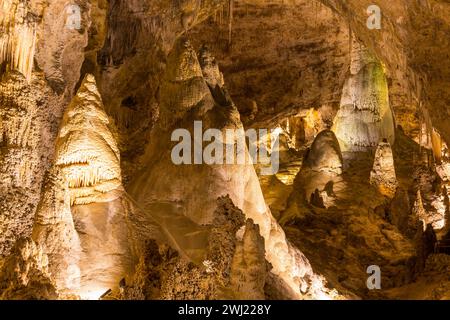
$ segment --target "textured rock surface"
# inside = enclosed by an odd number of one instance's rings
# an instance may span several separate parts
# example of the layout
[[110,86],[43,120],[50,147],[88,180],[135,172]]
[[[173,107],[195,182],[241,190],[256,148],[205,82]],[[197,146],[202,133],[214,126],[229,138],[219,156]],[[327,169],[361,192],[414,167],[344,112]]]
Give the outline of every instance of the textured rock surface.
[[[103,109],[101,97],[97,89],[95,80],[92,75],[86,75],[76,95],[66,110],[61,124],[56,145],[56,156],[55,165],[59,168],[70,193],[70,204],[73,204],[72,211],[73,219],[79,238],[75,240],[82,249],[82,254],[75,253],[73,258],[79,259],[78,265],[80,272],[80,288],[75,292],[80,294],[82,298],[98,298],[109,289],[117,286],[121,278],[131,269],[132,259],[128,238],[128,230],[126,222],[126,208],[121,201],[124,194],[121,182],[120,155],[109,119]],[[70,241],[70,234],[66,234],[67,238],[61,241]],[[68,251],[68,259],[73,254]]]
[[[79,29],[66,25],[73,12],[65,0],[0,0],[0,258],[1,298],[56,298],[75,298],[97,298],[110,287],[115,293],[120,280],[135,263],[134,255],[141,258],[129,297],[148,298],[339,298],[312,269],[325,276],[328,284],[350,297],[375,298],[403,297],[446,298],[445,260],[431,257],[431,269],[425,263],[437,239],[448,240],[449,202],[448,148],[450,133],[448,124],[450,68],[448,62],[450,7],[446,1],[378,0],[382,13],[382,29],[370,30],[366,27],[368,0],[307,0],[285,1],[235,0],[232,16],[225,0],[138,0],[73,0],[80,10]],[[257,178],[253,166],[192,165],[190,169],[172,166],[170,134],[174,128],[191,128],[194,119],[203,119],[204,128],[275,128],[280,134],[280,171],[274,176]],[[386,186],[391,201],[369,185],[374,154],[364,152],[375,148],[384,137],[391,143],[398,187],[394,197],[393,180],[377,162],[371,181]],[[318,133],[331,126],[336,113],[337,136],[341,141],[343,160],[333,147],[333,157],[321,158],[323,147],[311,146],[311,158],[302,163],[303,154]],[[244,221],[217,224],[217,197],[227,194],[248,219],[245,231],[234,232]],[[374,293],[365,288],[366,266],[373,264],[382,266],[383,288],[399,287]],[[198,49],[205,41],[214,56],[203,46],[198,54],[178,38],[184,33]],[[230,201],[221,200],[219,212],[237,211]],[[393,142],[392,108],[398,128]],[[130,184],[138,203],[123,190]],[[180,54],[169,54],[175,42]],[[32,236],[33,241],[15,241]],[[350,143],[350,148],[342,147],[342,141]],[[273,265],[266,266],[264,255]]]
[[392,151],[391,146],[388,142],[380,142],[376,150],[375,155],[373,166],[372,170],[370,174],[370,183],[378,189],[380,193],[388,197],[393,198],[395,194],[398,184],[396,176],[394,160]]
[[20,239],[15,245],[10,255],[6,258],[1,267],[0,272],[0,299],[12,300],[16,299],[20,300],[25,299],[35,300],[50,299],[56,299],[58,296],[55,286],[51,279],[48,267],[48,258],[43,252],[42,248],[33,241],[28,239]]
[[334,133],[330,130],[324,130],[317,135],[313,142],[310,150],[305,159],[303,163],[304,164],[303,168],[308,168],[314,171],[334,173],[338,174],[342,173],[343,161],[341,152],[339,144]]
[[0,40],[0,63],[6,70],[19,70],[29,81],[33,68],[34,57],[36,42],[36,24],[35,17],[42,12],[42,5],[37,8],[29,8],[27,1],[14,0],[16,1],[2,0],[0,3],[1,12],[0,13],[0,28],[1,33]]
[[28,84],[25,78],[20,73],[14,72],[4,77],[0,85],[0,191],[1,195],[0,200],[0,255],[7,255],[11,247],[19,237],[28,237],[31,231],[33,218],[40,195],[40,184],[43,177],[47,159],[50,155],[47,148],[50,128],[47,121],[54,116],[40,112],[41,108],[53,100],[45,85],[45,81],[40,77],[33,77],[32,85]]
[[[251,299],[264,297],[264,288],[266,272],[266,266],[264,250],[264,239],[260,236],[258,227],[250,220],[244,223],[245,218],[241,210],[235,207],[229,197],[222,197],[217,200],[217,207],[214,213],[214,220],[211,225],[211,231],[208,238],[207,254],[202,264],[198,265],[183,258],[175,251],[163,245],[159,245],[154,241],[148,241],[147,249],[136,269],[136,272],[130,282],[124,289],[123,294],[125,299]],[[245,225],[245,229],[239,241],[237,231]]]
[[384,70],[380,62],[361,44],[357,40],[353,40],[351,54],[350,74],[344,86],[339,109],[334,120],[333,129],[338,139],[342,151],[363,151],[367,149],[376,147],[381,140],[385,139],[392,144],[395,142],[395,131],[393,115],[390,107],[389,100],[388,85]]
[[38,206],[33,226],[32,239],[42,247],[43,252],[47,255],[49,262],[48,268],[58,290],[62,294],[66,293],[71,294],[79,292],[80,286],[80,265],[81,249],[79,236],[76,231],[71,211],[70,202],[70,196],[68,183],[59,169],[56,167],[49,171],[44,179],[42,197]]
[[[64,108],[69,102],[75,86],[80,77],[80,70],[84,57],[84,49],[88,43],[88,35],[94,29],[89,29],[97,6],[97,1],[79,1],[81,12],[81,29],[77,30],[66,28],[66,2],[58,0],[43,1],[39,0],[25,1],[0,1],[0,43],[0,55],[2,79],[0,86],[0,100],[1,146],[2,188],[6,188],[0,200],[0,235],[0,251],[2,255],[7,255],[11,247],[18,238],[31,236],[32,223],[39,197],[44,174],[50,166],[54,155],[53,151],[60,118]],[[27,178],[23,182],[25,171]]]
[[55,163],[61,170],[69,186],[71,197],[71,204],[88,204],[94,202],[101,202],[109,200],[107,195],[111,196],[111,192],[121,188],[120,154],[111,129],[110,121],[105,113],[101,97],[97,89],[95,78],[91,75],[86,75],[75,97],[65,111],[56,144],[56,156]]

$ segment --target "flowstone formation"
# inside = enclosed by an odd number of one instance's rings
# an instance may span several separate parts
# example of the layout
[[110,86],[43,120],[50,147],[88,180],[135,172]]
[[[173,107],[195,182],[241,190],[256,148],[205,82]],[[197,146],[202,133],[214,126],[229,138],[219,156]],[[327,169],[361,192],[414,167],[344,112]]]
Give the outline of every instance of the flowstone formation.
[[334,120],[333,129],[343,152],[348,151],[366,151],[376,147],[381,140],[385,139],[392,145],[395,139],[395,128],[393,116],[389,102],[388,84],[383,66],[367,48],[354,39],[352,43],[350,73],[344,85],[339,109]]
[[370,183],[378,189],[380,193],[390,198],[394,197],[398,184],[395,169],[393,155],[391,147],[388,142],[380,142],[375,153],[373,168],[370,174]]
[[[145,158],[145,167],[137,176],[130,186],[130,193],[144,209],[160,215],[156,210],[161,203],[173,207],[172,211],[185,216],[199,224],[208,224],[212,222],[217,197],[228,194],[235,205],[243,211],[245,215],[259,225],[260,234],[265,238],[266,258],[272,265],[272,272],[279,277],[300,297],[307,293],[314,297],[328,297],[328,293],[324,286],[321,278],[313,272],[305,257],[287,242],[283,231],[273,218],[265,203],[253,164],[226,164],[225,159],[220,159],[222,164],[211,164],[201,163],[188,165],[184,164],[175,165],[171,157],[174,142],[170,143],[172,132],[180,127],[189,133],[188,141],[193,147],[200,142],[191,139],[194,135],[193,121],[202,121],[203,130],[215,128],[223,132],[227,129],[243,130],[238,111],[224,90],[215,90],[212,94],[203,74],[210,74],[210,67],[203,70],[192,47],[186,39],[180,38],[169,55],[165,80],[161,89],[161,116],[159,124],[154,128],[150,145]],[[224,143],[231,146],[236,157],[239,153],[234,148],[237,142],[235,138]],[[248,152],[245,147],[242,151],[248,160]],[[187,154],[188,159],[192,160],[191,154]]]

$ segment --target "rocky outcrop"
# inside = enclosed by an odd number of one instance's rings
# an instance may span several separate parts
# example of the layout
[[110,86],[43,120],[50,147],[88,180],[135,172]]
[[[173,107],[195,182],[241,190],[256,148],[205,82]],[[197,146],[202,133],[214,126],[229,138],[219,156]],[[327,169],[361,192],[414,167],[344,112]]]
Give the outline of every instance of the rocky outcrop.
[[417,190],[416,197],[412,210],[414,215],[422,222],[423,226],[423,230],[425,231],[429,223],[428,219],[428,215],[426,211],[423,206],[423,203],[421,194],[420,190]]
[[40,197],[41,185],[45,173],[50,167],[53,160],[54,145],[60,118],[64,109],[70,101],[74,88],[80,77],[80,70],[84,57],[89,33],[95,29],[93,19],[97,1],[77,1],[81,11],[81,28],[78,30],[66,28],[66,19],[68,18],[67,3],[59,0],[51,1],[32,0],[28,1],[16,0],[0,1],[0,72],[2,76],[0,87],[0,171],[2,195],[0,199],[0,255],[8,255],[9,251],[16,240],[21,237],[30,237],[33,220]]
[[390,198],[394,197],[398,184],[396,176],[395,168],[392,150],[390,144],[387,142],[380,142],[375,153],[374,164],[371,172],[370,173],[370,183],[378,189],[380,193]]
[[221,296],[226,299],[249,300],[261,300],[265,298],[264,288],[267,276],[264,245],[264,240],[260,235],[258,225],[255,225],[251,219],[248,219],[245,225],[245,230],[241,240],[236,245],[235,252],[232,260],[230,274],[230,283],[227,288],[227,291]]
[[17,239],[21,237],[29,237],[31,232],[33,219],[40,194],[40,184],[44,175],[48,158],[52,155],[48,151],[48,135],[50,127],[46,121],[50,116],[40,110],[44,108],[50,108],[48,104],[52,101],[52,97],[45,86],[45,81],[40,77],[33,77],[33,85],[31,86],[23,75],[15,71],[4,75],[0,84],[0,192],[2,196],[0,200],[0,255],[7,255]]
[[377,146],[379,142],[384,139],[393,145],[395,138],[395,129],[393,116],[389,102],[388,84],[384,70],[380,62],[361,44],[355,39],[352,44],[350,74],[344,86],[339,109],[334,120],[333,129],[339,142],[342,151],[364,151]]

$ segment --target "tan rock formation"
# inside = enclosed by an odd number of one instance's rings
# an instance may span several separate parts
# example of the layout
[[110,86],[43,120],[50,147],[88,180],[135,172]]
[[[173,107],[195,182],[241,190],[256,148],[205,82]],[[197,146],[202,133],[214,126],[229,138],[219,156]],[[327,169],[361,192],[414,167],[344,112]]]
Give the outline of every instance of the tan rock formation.
[[423,231],[425,231],[429,223],[428,219],[428,215],[426,211],[423,206],[422,198],[420,190],[417,190],[416,197],[413,207],[413,214],[422,222],[423,226]]
[[41,107],[46,99],[51,100],[41,78],[34,78],[32,87],[23,75],[15,70],[3,76],[0,86],[0,195],[0,251],[0,255],[7,255],[14,242],[21,237],[29,237],[31,232],[33,219],[40,194],[40,184],[45,171],[45,157],[42,153],[47,137],[46,125],[43,120],[46,116],[40,111]]
[[81,251],[79,235],[76,231],[70,207],[70,197],[68,183],[64,178],[59,168],[55,167],[47,174],[44,181],[42,197],[37,209],[33,227],[32,239],[41,246],[44,253],[48,256],[49,264],[49,271],[54,282],[60,293],[66,293],[70,294],[79,292],[80,286],[80,263]]
[[[201,68],[193,49],[185,39],[180,39],[175,45],[168,59],[168,67],[164,84],[161,90],[161,112],[160,127],[155,129],[152,138],[153,145],[147,151],[145,167],[132,184],[129,191],[141,206],[148,209],[160,201],[169,204],[197,223],[211,223],[217,197],[228,194],[236,206],[240,209],[259,226],[261,234],[265,238],[266,258],[273,266],[273,273],[279,276],[300,296],[300,286],[304,292],[309,291],[318,296],[327,296],[321,278],[315,275],[303,255],[287,242],[283,231],[273,218],[265,203],[254,168],[251,164],[243,165],[220,165],[214,164],[176,165],[171,161],[171,131],[181,127],[192,133],[193,120],[202,120],[203,129],[214,128],[221,130],[229,128],[242,130],[239,114],[233,104],[226,100],[221,104],[213,98],[203,77]],[[306,282],[304,278],[311,276],[312,282]]]
[[342,151],[363,151],[369,148],[375,148],[381,140],[386,139],[389,143],[393,144],[395,139],[395,131],[393,115],[390,107],[387,81],[382,64],[360,43],[354,40],[352,44],[350,74],[344,86],[341,99],[339,110],[334,120],[333,129],[339,142]]
[[91,75],[87,75],[73,100],[66,110],[61,125],[56,146],[56,159],[55,164],[60,167],[65,177],[68,181],[72,204],[88,204],[94,202],[100,202],[110,200],[111,192],[121,188],[120,154],[110,126],[110,121],[104,110],[101,98],[96,86],[95,78]]
[[225,196],[218,199],[213,222],[209,225],[208,240],[205,248],[205,255],[203,263],[194,263],[176,251],[162,244],[158,244],[152,240],[148,241],[135,273],[125,286],[122,293],[125,299],[239,299],[264,298],[264,286],[267,271],[264,248],[264,240],[259,234],[258,227],[249,220],[245,223],[244,214],[233,203],[229,197]]
[[43,252],[42,247],[31,240],[22,238],[15,245],[11,253],[4,261],[0,270],[0,299],[5,300],[15,299],[19,300],[28,299],[32,300],[55,299],[59,296],[50,275],[48,267],[48,257]]
[[394,197],[398,184],[396,176],[395,168],[392,150],[390,144],[387,142],[380,142],[375,153],[373,168],[370,174],[370,183],[376,187],[380,192],[382,194],[390,198]]
[[258,225],[255,225],[251,219],[247,219],[245,226],[245,230],[241,240],[237,243],[234,255],[232,260],[230,274],[230,283],[228,287],[228,295],[226,298],[236,300],[262,300],[265,298],[264,289],[266,278],[266,267],[264,241],[260,234]]
[[338,174],[342,174],[343,161],[341,152],[339,144],[334,133],[330,130],[324,130],[319,133],[314,140],[310,150],[306,157],[304,161],[304,168],[308,168],[314,171],[322,172],[326,172]]
[[35,19],[34,12],[29,9],[30,5],[29,1],[19,0],[1,0],[0,5],[0,65],[4,64],[7,70],[18,70],[30,81],[33,68],[34,56],[36,44],[36,31],[37,25]]
[[[56,144],[56,159],[55,164],[61,171],[63,178],[69,189],[72,215],[79,238],[82,253],[79,260],[80,276],[80,289],[76,292],[83,298],[96,299],[109,289],[117,286],[120,280],[129,269],[132,262],[128,239],[128,230],[125,216],[127,211],[121,200],[124,194],[121,182],[120,160],[119,153],[108,116],[104,111],[102,101],[97,89],[94,77],[87,74],[76,95],[65,112]],[[68,237],[64,241],[71,241]]]

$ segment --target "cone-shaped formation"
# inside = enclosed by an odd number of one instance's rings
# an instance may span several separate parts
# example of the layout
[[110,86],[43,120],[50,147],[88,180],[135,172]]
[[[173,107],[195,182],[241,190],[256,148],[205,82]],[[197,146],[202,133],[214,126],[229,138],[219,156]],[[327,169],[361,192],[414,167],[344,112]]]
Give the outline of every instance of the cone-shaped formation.
[[183,119],[185,113],[191,109],[195,109],[200,115],[213,107],[214,103],[204,79],[200,65],[195,51],[187,40],[183,39],[182,41],[177,41],[174,47],[168,57],[166,74],[164,79],[164,83],[161,89],[161,98],[162,104],[160,112],[160,120],[162,125],[167,128],[174,124],[177,121]]
[[33,63],[36,41],[36,24],[32,14],[29,14],[28,1],[22,0],[0,0],[0,66],[4,65],[7,70],[17,70],[23,74],[30,81],[33,68]]
[[393,145],[395,137],[395,129],[393,115],[390,107],[387,81],[383,67],[379,61],[361,44],[360,45],[355,39],[352,46],[350,75],[344,85],[340,104],[340,108],[334,120],[333,129],[340,144],[342,151],[364,151],[370,148],[375,148],[381,140],[385,139]]
[[65,112],[60,129],[56,146],[56,165],[60,167],[69,184],[71,203],[76,204],[85,204],[109,200],[108,193],[121,187],[120,154],[116,142],[109,126],[109,120],[104,110],[101,98],[96,86],[95,78],[91,75],[86,75],[76,95]]
[[343,160],[339,144],[334,133],[330,130],[324,130],[318,134],[313,143],[309,152],[306,157],[304,163],[304,167],[310,169],[314,171],[335,173],[340,175],[342,172]]
[[63,178],[60,169],[54,167],[47,175],[44,180],[42,197],[38,207],[34,223],[32,236],[33,240],[42,246],[44,253],[49,257],[49,269],[53,279],[60,293],[66,292],[71,293],[78,292],[80,285],[80,270],[79,265],[81,252],[80,241],[74,225],[70,208],[70,197],[67,183]]
[[235,253],[233,257],[231,268],[231,277],[229,291],[232,295],[227,299],[258,300],[263,300],[265,297],[264,292],[264,288],[266,277],[266,268],[264,244],[264,239],[260,236],[258,225],[255,225],[251,219],[248,219],[245,226],[245,231],[242,240],[237,243]]
[[[120,280],[129,270],[132,263],[132,257],[130,253],[128,227],[125,216],[127,212],[122,202],[124,191],[121,182],[121,176],[119,152],[108,118],[104,110],[101,98],[93,75],[86,75],[76,95],[71,102],[64,115],[56,144],[56,167],[61,170],[64,181],[68,186],[70,194],[70,203],[74,205],[71,209],[82,252],[79,259],[80,279],[80,288],[76,293],[86,299],[97,299],[106,291],[117,286]],[[72,234],[66,234],[65,242],[77,242],[71,238]],[[78,258],[70,251],[65,259]]]
[[397,181],[392,150],[390,144],[387,142],[380,142],[376,151],[374,161],[373,168],[370,174],[370,183],[378,188],[381,194],[393,198],[395,195],[398,184]]
[[[260,233],[265,238],[266,257],[273,267],[272,272],[285,281],[289,287],[301,297],[300,287],[313,296],[327,296],[321,278],[314,274],[306,258],[296,249],[288,244],[284,232],[272,216],[265,203],[256,173],[252,164],[227,164],[225,159],[219,164],[209,165],[205,163],[175,165],[171,158],[171,150],[175,144],[171,142],[171,135],[174,130],[181,128],[190,133],[188,139],[191,146],[195,146],[193,122],[202,121],[202,130],[215,128],[222,132],[228,129],[243,130],[238,111],[224,91],[217,95],[212,95],[202,74],[202,70],[192,47],[186,39],[179,39],[169,56],[166,77],[161,89],[161,122],[153,133],[152,144],[147,151],[145,167],[130,187],[130,192],[144,209],[152,210],[153,214],[165,215],[154,210],[161,203],[174,207],[172,211],[181,213],[200,225],[212,223],[217,198],[228,194],[235,205],[241,209],[245,215],[259,225]],[[237,140],[233,139],[225,142],[234,148]],[[249,159],[248,149],[243,148],[244,155]],[[222,140],[218,143],[226,150]],[[226,98],[219,101],[214,97]],[[206,69],[203,74],[209,74]]]

